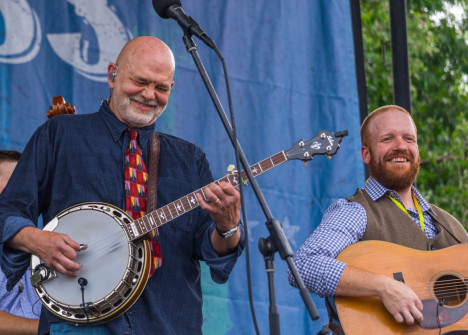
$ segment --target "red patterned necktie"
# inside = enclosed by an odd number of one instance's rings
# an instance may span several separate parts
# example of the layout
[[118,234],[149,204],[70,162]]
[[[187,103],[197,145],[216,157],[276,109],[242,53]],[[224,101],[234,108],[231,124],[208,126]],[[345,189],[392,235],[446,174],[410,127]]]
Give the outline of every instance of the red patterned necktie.
[[[126,202],[126,212],[135,220],[145,215],[146,211],[146,200],[148,176],[145,164],[142,158],[142,153],[137,143],[138,129],[128,129],[130,136],[130,144],[125,156],[125,180]],[[149,239],[152,252],[151,272],[149,273],[152,275],[156,269],[162,265],[162,257],[159,239],[159,234],[157,228],[151,232],[152,234]]]

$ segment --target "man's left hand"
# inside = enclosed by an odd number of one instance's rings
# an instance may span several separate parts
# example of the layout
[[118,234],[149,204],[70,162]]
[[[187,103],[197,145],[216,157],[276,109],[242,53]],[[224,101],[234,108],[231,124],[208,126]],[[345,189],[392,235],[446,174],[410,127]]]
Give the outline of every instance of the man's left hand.
[[213,182],[203,188],[206,199],[210,202],[205,201],[201,195],[197,193],[197,199],[201,208],[209,212],[219,231],[227,231],[237,226],[240,219],[240,197],[238,189],[237,189],[229,183],[223,181],[218,185]]
[[[239,224],[240,216],[240,195],[238,190],[233,186],[226,182],[220,182],[220,184],[212,183],[202,189],[208,202],[204,200],[202,196],[197,193],[197,199],[201,208],[209,212],[216,225],[218,231],[225,232],[234,228]],[[239,230],[232,236],[228,238],[223,238],[215,229],[211,235],[211,242],[214,249],[219,256],[227,255],[235,250],[239,244],[241,235]]]

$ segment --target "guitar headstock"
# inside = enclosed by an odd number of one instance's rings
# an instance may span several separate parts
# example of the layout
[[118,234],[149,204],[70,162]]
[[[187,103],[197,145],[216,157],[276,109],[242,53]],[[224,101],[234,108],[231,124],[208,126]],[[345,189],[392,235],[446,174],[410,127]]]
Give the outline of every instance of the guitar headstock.
[[335,133],[324,130],[320,130],[318,135],[308,141],[301,140],[295,143],[293,147],[285,151],[288,160],[296,159],[304,161],[312,160],[314,155],[325,155],[329,158],[334,155],[335,155],[339,148],[343,138],[349,134],[347,130],[335,132]]

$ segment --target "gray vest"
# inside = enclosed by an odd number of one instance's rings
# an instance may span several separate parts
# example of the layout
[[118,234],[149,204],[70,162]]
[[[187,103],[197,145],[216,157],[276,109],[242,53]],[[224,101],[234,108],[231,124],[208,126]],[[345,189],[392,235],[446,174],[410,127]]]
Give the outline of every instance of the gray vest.
[[369,196],[366,191],[362,189],[358,189],[356,194],[346,199],[349,201],[357,202],[363,206],[367,215],[367,226],[362,240],[381,240],[420,250],[432,250],[441,249],[453,245],[463,243],[468,243],[468,236],[465,230],[458,220],[445,211],[431,204],[431,207],[435,214],[430,213],[434,224],[439,231],[438,235],[431,240],[429,240],[419,226],[404,212],[395,205],[392,200],[385,196],[374,202]]

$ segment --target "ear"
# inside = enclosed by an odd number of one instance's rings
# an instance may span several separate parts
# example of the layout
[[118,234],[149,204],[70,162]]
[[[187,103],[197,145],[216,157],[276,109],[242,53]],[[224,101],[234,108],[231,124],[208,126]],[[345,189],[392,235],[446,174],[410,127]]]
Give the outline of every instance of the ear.
[[367,146],[362,146],[361,151],[361,155],[363,160],[365,164],[369,164],[371,159],[371,157],[369,149]]
[[108,68],[108,84],[111,89],[113,89],[115,84],[114,81],[115,81],[115,77],[117,70],[117,65],[114,63],[109,63]]

